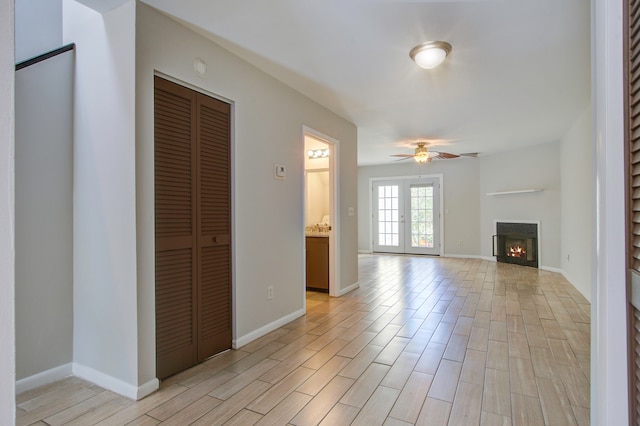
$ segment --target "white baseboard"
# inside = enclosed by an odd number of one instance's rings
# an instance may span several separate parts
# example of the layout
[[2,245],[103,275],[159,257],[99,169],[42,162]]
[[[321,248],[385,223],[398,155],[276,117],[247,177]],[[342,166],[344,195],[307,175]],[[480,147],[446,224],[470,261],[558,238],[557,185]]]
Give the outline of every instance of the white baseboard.
[[488,260],[488,258],[481,256],[477,255],[457,254],[448,254],[446,253],[442,255],[442,257],[453,258],[460,258],[473,259]]
[[232,348],[237,349],[247,344],[292,321],[304,315],[305,313],[305,309],[301,309],[268,324],[240,337],[239,337],[232,341]]
[[343,295],[348,293],[358,288],[359,288],[359,282],[357,282],[339,291],[339,296],[343,296]]
[[370,250],[358,250],[358,253],[361,254],[370,254],[373,252]]
[[137,396],[136,400],[139,400],[149,395],[159,389],[160,381],[156,378],[155,378],[142,385],[137,387]]
[[159,388],[159,380],[155,378],[141,386],[136,386],[104,373],[78,363],[73,363],[73,374],[78,377],[93,383],[101,387],[119,394],[133,400],[138,400],[150,394]]
[[546,271],[558,273],[563,275],[564,277],[564,272],[562,269],[558,268],[551,267],[545,266],[540,266],[539,269]]
[[33,375],[16,381],[15,386],[15,392],[18,394],[53,382],[64,378],[72,374],[72,363],[68,363]]

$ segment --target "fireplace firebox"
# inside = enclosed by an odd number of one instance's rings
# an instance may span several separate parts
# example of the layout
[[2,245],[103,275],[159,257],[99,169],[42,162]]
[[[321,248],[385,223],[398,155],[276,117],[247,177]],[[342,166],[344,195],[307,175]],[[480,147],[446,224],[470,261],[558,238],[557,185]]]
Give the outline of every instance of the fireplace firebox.
[[498,262],[515,264],[538,268],[538,225],[535,223],[524,223],[496,222],[496,235],[493,236],[493,254]]

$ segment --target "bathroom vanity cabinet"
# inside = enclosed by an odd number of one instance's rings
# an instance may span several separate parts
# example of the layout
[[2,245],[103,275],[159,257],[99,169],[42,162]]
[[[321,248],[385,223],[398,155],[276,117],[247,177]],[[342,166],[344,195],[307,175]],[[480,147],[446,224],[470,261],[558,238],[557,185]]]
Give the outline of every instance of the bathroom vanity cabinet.
[[306,288],[310,290],[329,292],[329,236],[306,236]]

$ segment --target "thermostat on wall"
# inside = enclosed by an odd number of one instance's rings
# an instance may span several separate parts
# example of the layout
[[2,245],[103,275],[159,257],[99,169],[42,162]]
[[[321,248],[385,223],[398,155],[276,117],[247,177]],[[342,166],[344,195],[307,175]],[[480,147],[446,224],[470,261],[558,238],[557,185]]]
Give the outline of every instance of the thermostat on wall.
[[286,179],[286,169],[284,165],[276,164],[275,165],[275,176],[273,176],[277,179],[281,179],[282,180]]

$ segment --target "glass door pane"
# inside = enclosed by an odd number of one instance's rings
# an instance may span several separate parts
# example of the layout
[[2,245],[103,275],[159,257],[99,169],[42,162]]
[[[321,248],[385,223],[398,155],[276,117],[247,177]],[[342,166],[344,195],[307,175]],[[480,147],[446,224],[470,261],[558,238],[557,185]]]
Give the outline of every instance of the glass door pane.
[[408,244],[405,250],[406,253],[423,254],[439,254],[439,249],[438,232],[439,226],[437,219],[440,213],[436,209],[437,202],[436,195],[436,187],[432,181],[422,181],[420,182],[407,182],[409,199],[406,201],[409,221],[406,227],[407,239]]
[[373,252],[383,252],[440,255],[440,232],[439,180],[435,178],[424,178],[422,179],[401,179],[393,181],[379,181],[373,183],[372,205],[373,211]]
[[401,188],[399,184],[381,182],[374,185],[374,239],[374,250],[386,252],[403,252],[403,217],[401,213]]
[[411,185],[410,190],[411,228],[410,226],[411,238],[411,247],[426,248],[434,248],[433,225],[433,187],[425,185]]

